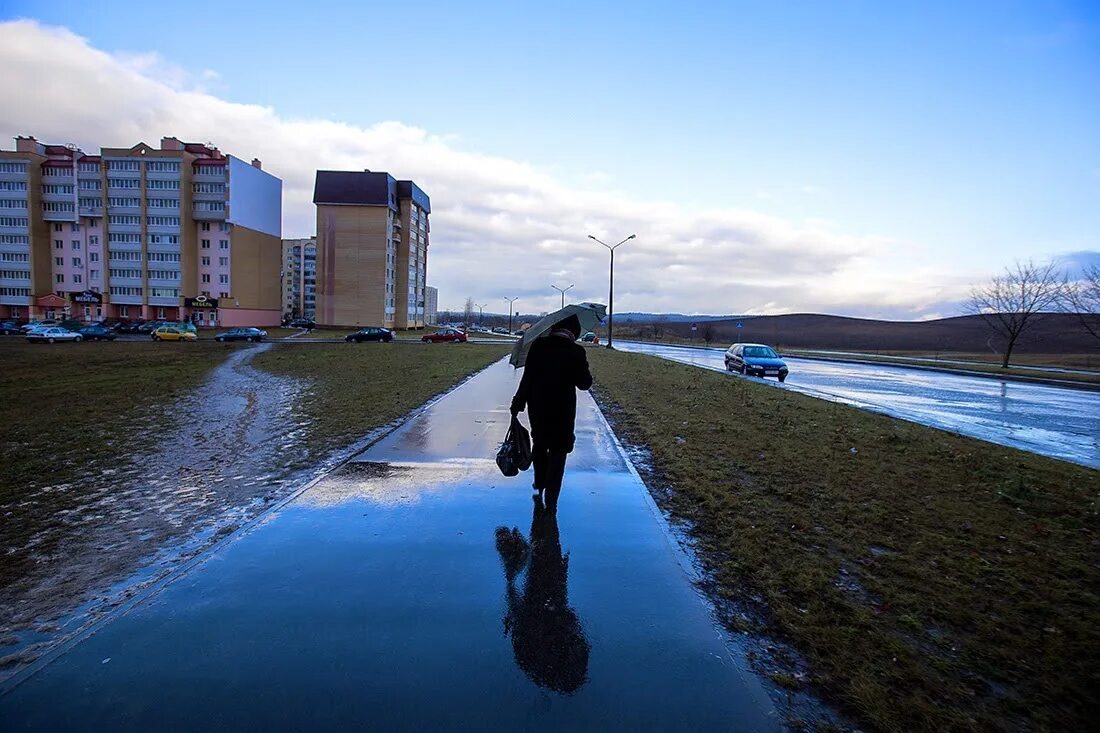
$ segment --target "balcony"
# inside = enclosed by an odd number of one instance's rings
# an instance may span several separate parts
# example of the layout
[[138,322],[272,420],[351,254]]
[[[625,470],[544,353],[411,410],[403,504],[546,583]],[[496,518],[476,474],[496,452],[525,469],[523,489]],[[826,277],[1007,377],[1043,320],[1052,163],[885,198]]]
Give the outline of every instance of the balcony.
[[41,196],[41,201],[46,202],[71,203],[74,199],[74,193],[71,192],[67,193],[51,193],[43,192]]
[[178,243],[149,243],[147,249],[148,252],[166,253],[180,253],[180,249],[181,245]]
[[162,171],[146,170],[146,180],[180,180],[181,174],[179,170],[173,171]]
[[212,170],[208,168],[196,168],[192,176],[192,183],[223,183],[226,179],[226,173],[224,168],[214,169],[218,172],[205,172]]
[[100,204],[96,206],[80,206],[78,210],[81,217],[102,217],[104,214],[103,208]]
[[[24,254],[29,253],[29,242],[27,243],[0,243],[0,252],[7,253],[17,253]],[[10,264],[20,264],[18,263],[4,263],[5,265]]]
[[166,306],[175,307],[181,305],[181,298],[178,296],[148,296],[148,304],[155,306]]
[[107,214],[118,215],[141,215],[141,209],[140,205],[136,206],[114,206],[108,205],[107,210]]
[[66,211],[43,211],[43,218],[45,221],[60,222],[77,222],[77,215],[75,209]]
[[206,210],[195,207],[192,215],[194,220],[201,221],[225,221],[227,217],[227,212],[225,209],[214,211]]
[[0,304],[6,305],[27,306],[32,305],[33,297],[29,295],[25,296],[15,295],[0,295]]
[[27,181],[27,175],[26,171],[22,172],[0,171],[0,180],[9,181]]
[[159,225],[147,224],[147,232],[151,234],[180,234],[180,225]]
[[133,305],[143,305],[143,296],[137,295],[120,295],[112,294],[108,296],[110,304]]

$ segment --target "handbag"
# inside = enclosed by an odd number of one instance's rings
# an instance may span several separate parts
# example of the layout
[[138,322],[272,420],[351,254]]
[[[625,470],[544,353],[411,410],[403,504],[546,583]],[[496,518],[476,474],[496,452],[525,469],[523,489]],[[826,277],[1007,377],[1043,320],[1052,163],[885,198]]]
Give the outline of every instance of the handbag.
[[508,431],[496,455],[496,462],[503,475],[507,477],[517,476],[520,471],[525,471],[530,467],[532,460],[530,434],[514,414],[513,414]]

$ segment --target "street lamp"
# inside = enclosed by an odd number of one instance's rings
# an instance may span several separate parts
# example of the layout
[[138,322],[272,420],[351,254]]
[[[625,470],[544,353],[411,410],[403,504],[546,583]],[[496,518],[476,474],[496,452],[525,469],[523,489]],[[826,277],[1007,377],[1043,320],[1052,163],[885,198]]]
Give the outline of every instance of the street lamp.
[[476,306],[479,310],[479,318],[478,325],[481,326],[483,318],[483,308],[489,304],[481,304]]
[[561,307],[564,308],[564,302],[565,292],[566,292],[576,286],[574,284],[570,284],[569,286],[563,289],[555,285],[551,285],[552,288],[559,291],[561,294]]
[[518,300],[518,296],[510,298],[506,297],[504,299],[509,302],[509,325],[508,329],[510,335],[513,331],[512,327],[513,323],[513,304],[515,300]]
[[614,266],[614,255],[615,249],[630,240],[634,239],[636,235],[633,234],[614,245],[610,245],[592,235],[588,235],[589,238],[601,244],[609,249],[611,255],[610,260],[609,292],[608,315],[608,333],[607,348],[612,348],[613,304]]

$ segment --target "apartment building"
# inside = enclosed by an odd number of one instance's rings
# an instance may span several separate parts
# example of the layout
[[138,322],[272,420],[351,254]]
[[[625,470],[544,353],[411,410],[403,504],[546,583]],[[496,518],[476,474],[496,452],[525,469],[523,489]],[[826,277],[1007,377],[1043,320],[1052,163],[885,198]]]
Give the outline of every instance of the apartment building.
[[425,321],[426,325],[438,325],[438,289],[432,286],[425,287]]
[[208,326],[278,325],[281,316],[279,278],[281,259],[281,180],[263,171],[259,159],[247,163],[204,143],[185,143],[173,137],[163,137],[159,150],[141,142],[129,148],[103,148],[96,154],[87,154],[75,146],[44,144],[31,137],[16,137],[14,150],[0,150],[0,317],[23,318],[68,317],[90,321],[105,318],[190,320]]
[[316,314],[316,262],[317,256],[316,237],[299,239],[284,239],[282,261],[282,293],[284,317],[314,319]]
[[316,321],[322,325],[354,327],[372,325],[398,329],[421,328],[425,325],[426,274],[430,227],[430,198],[414,182],[397,180],[387,173],[367,171],[317,171],[314,200],[317,207],[317,244]]

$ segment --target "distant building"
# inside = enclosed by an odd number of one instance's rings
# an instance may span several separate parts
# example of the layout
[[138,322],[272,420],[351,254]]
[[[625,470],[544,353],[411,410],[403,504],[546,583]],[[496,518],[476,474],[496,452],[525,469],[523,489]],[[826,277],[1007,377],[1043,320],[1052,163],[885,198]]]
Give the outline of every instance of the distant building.
[[426,268],[429,234],[430,198],[413,181],[398,181],[386,172],[317,171],[314,200],[317,207],[317,298],[316,319],[319,324],[350,327],[372,325],[396,328],[422,328],[426,321]]
[[278,325],[281,314],[279,285],[282,182],[261,169],[260,161],[245,162],[204,143],[185,143],[173,137],[162,138],[159,150],[141,142],[129,148],[102,148],[98,154],[86,154],[75,146],[43,144],[31,137],[17,137],[15,151],[0,150],[0,318],[71,317],[86,320],[107,318],[191,320],[200,325]]
[[425,289],[425,321],[426,325],[438,325],[438,292],[437,288],[428,285]]
[[282,239],[283,250],[282,263],[282,297],[284,317],[315,319],[316,301],[316,237],[298,239]]

